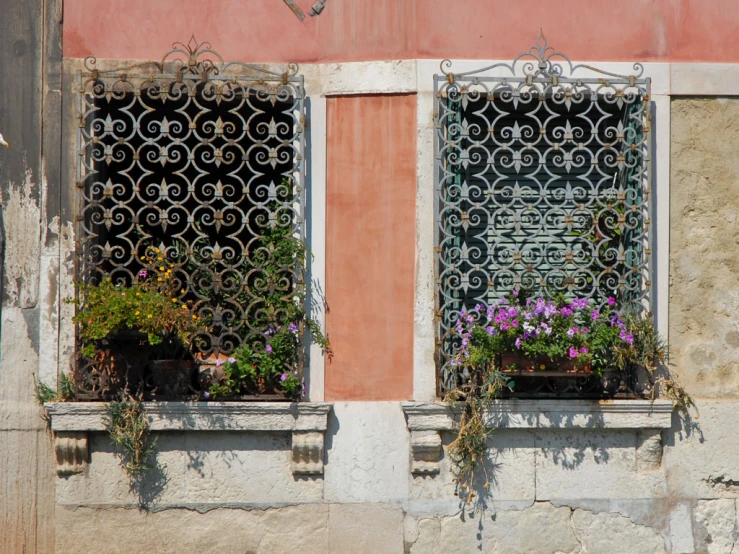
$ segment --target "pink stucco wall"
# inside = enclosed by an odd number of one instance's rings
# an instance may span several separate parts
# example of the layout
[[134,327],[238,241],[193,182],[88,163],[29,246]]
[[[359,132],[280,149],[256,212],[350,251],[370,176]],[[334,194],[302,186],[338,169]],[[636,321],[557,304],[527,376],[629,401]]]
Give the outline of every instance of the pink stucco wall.
[[159,59],[174,41],[186,41],[193,33],[200,40],[208,40],[225,58],[244,61],[281,62],[346,61],[413,58],[466,58],[509,59],[529,47],[543,27],[550,44],[576,60],[692,61],[739,62],[739,50],[735,44],[739,21],[738,0],[333,0],[327,0],[324,12],[316,18],[307,15],[314,0],[295,0],[306,14],[305,20],[301,22],[281,0],[128,0],[119,3],[108,0],[64,0],[64,55],[70,58],[92,56],[115,59]]
[[325,395],[327,400],[408,400],[413,394],[413,310],[415,259],[416,133],[416,95],[373,95],[328,98],[327,105],[326,297],[328,309],[326,326],[334,354],[325,371]]

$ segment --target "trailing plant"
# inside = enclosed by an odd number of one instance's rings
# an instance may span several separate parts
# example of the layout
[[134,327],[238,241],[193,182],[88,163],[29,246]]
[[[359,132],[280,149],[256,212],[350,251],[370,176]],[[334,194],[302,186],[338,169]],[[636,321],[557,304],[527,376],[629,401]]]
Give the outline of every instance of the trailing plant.
[[190,313],[190,306],[179,299],[179,295],[174,286],[173,267],[163,259],[160,249],[151,247],[142,259],[150,269],[143,269],[138,273],[136,282],[129,286],[115,284],[108,278],[97,284],[78,283],[79,299],[67,299],[68,303],[74,303],[78,309],[73,321],[79,325],[79,336],[82,343],[82,354],[90,359],[95,355],[98,341],[123,330],[137,330],[146,334],[149,345],[161,344],[167,337],[173,337],[186,346],[199,326],[199,316]]
[[506,390],[516,387],[509,370],[519,368],[503,367],[502,354],[514,351],[543,362],[535,368],[545,372],[562,360],[574,361],[575,368],[589,364],[597,375],[614,366],[618,369],[645,369],[652,383],[653,395],[659,384],[676,409],[685,414],[695,404],[689,394],[680,386],[667,365],[667,345],[655,330],[651,318],[641,316],[633,306],[617,311],[615,298],[609,297],[603,307],[597,308],[584,298],[550,300],[543,297],[533,298],[514,292],[511,296],[489,306],[478,304],[473,310],[460,312],[454,330],[459,339],[459,350],[451,360],[447,383],[452,385],[445,399],[457,406],[460,412],[457,436],[448,449],[453,468],[457,493],[467,505],[475,498],[475,486],[482,481],[482,490],[488,490],[490,482],[489,470],[486,464],[488,439],[493,430],[484,419],[485,409]]
[[259,289],[266,291],[261,309],[256,312],[253,327],[264,330],[259,338],[246,342],[232,354],[225,363],[218,361],[214,376],[214,382],[209,388],[206,398],[215,398],[239,394],[250,394],[272,390],[282,392],[287,398],[298,398],[304,391],[304,382],[298,372],[299,358],[302,354],[302,335],[306,329],[310,331],[312,340],[330,355],[330,344],[318,325],[305,311],[306,286],[302,279],[295,281],[288,277],[295,267],[303,269],[308,252],[305,243],[292,235],[289,227],[275,226],[265,230],[259,246],[253,256],[253,261],[262,270],[254,285]]
[[149,425],[145,415],[142,400],[142,395],[132,395],[126,391],[118,401],[113,401],[106,404],[106,412],[103,417],[103,421],[113,443],[118,450],[121,460],[122,467],[129,477],[136,478],[146,471],[152,469],[156,466],[154,459],[156,440],[151,438]]

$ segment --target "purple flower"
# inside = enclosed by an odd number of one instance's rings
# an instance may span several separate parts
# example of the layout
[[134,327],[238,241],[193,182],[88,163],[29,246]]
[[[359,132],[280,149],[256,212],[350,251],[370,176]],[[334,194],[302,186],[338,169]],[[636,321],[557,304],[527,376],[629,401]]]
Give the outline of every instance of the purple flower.
[[593,321],[594,321],[598,319],[600,315],[598,310],[593,310],[591,316]]
[[517,337],[515,343],[516,348],[520,349],[521,347],[522,341],[521,337]]
[[571,303],[575,308],[582,309],[587,307],[588,303],[588,299],[586,298],[574,298]]
[[204,393],[203,391],[203,397],[206,399],[210,398],[210,396],[211,396],[209,392],[205,391]]
[[298,326],[294,323],[290,323],[288,326],[288,330],[291,332],[296,333],[298,332]]
[[634,341],[634,338],[632,334],[628,333],[626,329],[625,328],[621,328],[621,330],[619,334],[619,338],[624,341],[631,345]]
[[237,360],[235,358],[231,357],[229,357],[227,361],[231,364],[235,364]]
[[223,363],[224,362],[220,359],[217,359],[215,363],[216,367],[220,367]]
[[518,298],[519,294],[518,290],[513,290],[513,296]]
[[141,278],[146,278],[148,273],[147,272],[147,271],[143,269],[138,272],[138,277]]
[[515,319],[511,322],[511,326],[513,327],[517,327],[519,322],[517,321],[519,320]]
[[489,326],[485,328],[486,332],[489,336],[493,336],[495,334],[495,330],[493,326]]
[[579,351],[579,352],[583,354],[587,354],[588,352],[588,348],[586,347],[581,347]]
[[280,381],[284,382],[288,377],[288,375],[287,373],[283,373],[281,376]]
[[475,306],[474,310],[478,312],[483,310],[484,309],[484,305],[480,303],[479,303]]
[[584,327],[579,330],[579,332],[584,334],[588,333],[589,329],[586,327]]
[[501,323],[500,328],[502,330],[507,330],[509,328],[509,324],[507,323]]
[[454,358],[450,360],[450,365],[453,366],[457,366],[458,364],[458,360],[455,358]]
[[271,354],[273,351],[271,345],[267,344],[265,348],[267,352]]
[[567,334],[569,337],[573,337],[578,331],[576,327],[574,327],[568,329]]
[[561,310],[561,315],[565,317],[568,317],[572,315],[573,314],[573,310],[569,307],[568,306],[564,306]]
[[616,302],[614,297],[608,297],[607,302],[609,306],[614,306]]
[[579,354],[577,350],[574,346],[571,346],[569,350],[569,356],[572,358],[577,358]]
[[466,321],[471,324],[474,322],[474,317],[471,315],[467,315],[465,318]]

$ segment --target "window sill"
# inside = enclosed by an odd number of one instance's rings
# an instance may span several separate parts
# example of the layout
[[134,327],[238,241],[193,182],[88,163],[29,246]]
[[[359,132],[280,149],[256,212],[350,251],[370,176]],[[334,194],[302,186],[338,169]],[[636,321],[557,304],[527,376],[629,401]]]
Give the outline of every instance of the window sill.
[[[652,470],[660,467],[662,453],[661,430],[671,427],[673,407],[669,400],[520,400],[512,399],[496,401],[485,411],[484,420],[487,427],[510,429],[629,429],[638,431],[637,448],[637,460],[641,470]],[[448,403],[436,402],[406,402],[402,404],[411,436],[411,472],[418,475],[439,473],[439,461],[443,453],[440,432],[456,430],[462,407],[455,407]]]
[[[292,432],[293,474],[323,475],[323,456],[324,434],[332,404],[324,403],[302,403],[170,402],[144,402],[144,407],[151,430],[155,432],[190,431],[204,432],[215,431],[244,432]],[[88,432],[106,432],[103,420],[106,402],[65,402],[44,404],[50,419],[51,430],[55,432],[55,450],[57,461],[57,471],[60,475],[84,472],[87,466],[88,452]]]

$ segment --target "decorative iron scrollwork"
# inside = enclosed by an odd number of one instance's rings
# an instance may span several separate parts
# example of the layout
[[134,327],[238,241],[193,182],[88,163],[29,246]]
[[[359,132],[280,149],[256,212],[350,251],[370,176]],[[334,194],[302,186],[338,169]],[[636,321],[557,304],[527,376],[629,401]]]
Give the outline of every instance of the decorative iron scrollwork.
[[[435,75],[435,249],[438,368],[442,376],[448,373],[448,359],[458,347],[452,328],[461,309],[494,302],[515,289],[592,298],[597,306],[611,295],[649,311],[651,300],[651,123],[650,80],[643,77],[643,65],[633,64],[633,75],[618,75],[583,64],[573,64],[566,56],[549,46],[542,33],[534,46],[508,63],[497,63],[471,71],[454,73],[449,59],[441,63],[441,75]],[[575,391],[580,385],[572,384],[565,388]]]
[[[246,342],[264,348],[264,330],[253,323],[264,319],[265,295],[278,293],[287,296],[303,285],[303,263],[282,267],[278,275],[265,273],[265,260],[272,255],[267,235],[279,228],[304,241],[305,237],[305,188],[304,85],[295,63],[280,72],[239,62],[226,62],[207,42],[199,43],[193,38],[186,44],[176,42],[161,60],[113,70],[99,70],[95,58],[88,58],[77,79],[79,103],[77,253],[78,279],[95,284],[106,278],[127,286],[136,281],[147,247],[158,247],[174,271],[180,301],[205,323],[192,344],[196,355],[206,358],[230,353]],[[92,398],[111,390],[107,357],[102,364],[82,359],[80,384]]]

